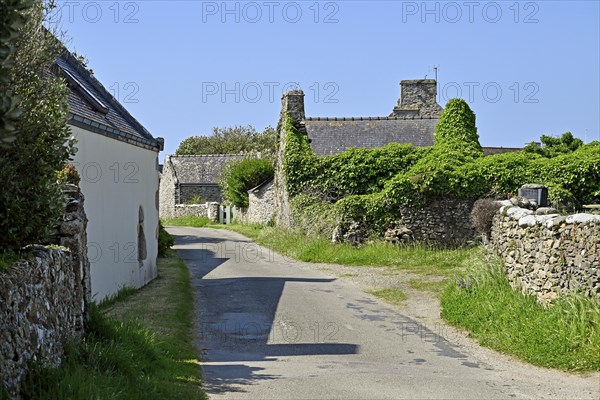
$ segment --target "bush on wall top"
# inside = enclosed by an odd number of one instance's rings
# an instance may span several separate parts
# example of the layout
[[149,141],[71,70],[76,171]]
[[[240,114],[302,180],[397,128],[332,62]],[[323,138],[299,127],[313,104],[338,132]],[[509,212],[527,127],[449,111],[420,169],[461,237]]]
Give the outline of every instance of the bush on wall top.
[[241,160],[235,160],[229,163],[223,170],[221,174],[219,185],[223,194],[224,198],[232,204],[239,207],[248,207],[249,198],[248,191],[273,177],[274,173],[273,165],[271,159],[246,158]]

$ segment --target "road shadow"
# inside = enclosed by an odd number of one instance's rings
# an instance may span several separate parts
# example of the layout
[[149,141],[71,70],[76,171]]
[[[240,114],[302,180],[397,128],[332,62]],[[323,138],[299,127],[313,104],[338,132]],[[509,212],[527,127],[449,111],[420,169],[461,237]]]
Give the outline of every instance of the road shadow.
[[[249,262],[247,257],[240,257],[234,240],[223,240],[210,237],[203,237],[200,230],[199,236],[174,235],[178,252],[190,270],[196,297],[198,316],[198,344],[203,352],[203,367],[206,393],[212,394],[235,391],[243,393],[244,387],[261,380],[278,379],[277,375],[261,374],[262,368],[247,364],[251,362],[272,362],[282,357],[320,355],[346,355],[359,353],[359,346],[351,343],[337,343],[333,326],[318,326],[318,321],[274,320],[286,284],[295,283],[307,284],[314,289],[330,283],[336,279],[323,279],[288,277],[252,276],[265,260],[258,257]],[[227,262],[234,264],[241,277],[220,277],[217,269]]]

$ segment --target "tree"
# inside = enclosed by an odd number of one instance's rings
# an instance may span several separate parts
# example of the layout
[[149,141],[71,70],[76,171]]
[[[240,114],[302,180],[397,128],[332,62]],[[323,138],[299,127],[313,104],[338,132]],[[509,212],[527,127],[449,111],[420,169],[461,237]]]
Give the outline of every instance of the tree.
[[266,155],[271,155],[275,152],[277,137],[277,133],[272,127],[268,127],[262,132],[257,132],[253,126],[238,126],[223,128],[214,127],[211,136],[193,136],[182,141],[176,151],[177,155],[227,154],[244,154],[261,152]]
[[542,146],[541,148],[537,143],[533,142],[529,143],[524,149],[525,152],[534,153],[550,158],[555,156],[572,152],[576,150],[583,145],[583,140],[574,137],[571,132],[565,132],[561,137],[557,137],[545,135],[541,135],[540,139]]
[[44,17],[48,9],[41,0],[36,0],[32,8],[27,11],[25,24],[20,27],[14,46],[13,63],[10,68],[8,88],[8,95],[19,100],[15,107],[22,112],[14,122],[14,130],[17,134],[12,142],[4,148],[0,162],[0,232],[0,249],[16,250],[27,244],[45,239],[64,211],[64,200],[60,184],[57,179],[57,172],[63,168],[73,151],[73,143],[67,123],[68,104],[67,100],[68,88],[65,82],[50,72],[57,56],[65,49],[56,37],[43,26]]

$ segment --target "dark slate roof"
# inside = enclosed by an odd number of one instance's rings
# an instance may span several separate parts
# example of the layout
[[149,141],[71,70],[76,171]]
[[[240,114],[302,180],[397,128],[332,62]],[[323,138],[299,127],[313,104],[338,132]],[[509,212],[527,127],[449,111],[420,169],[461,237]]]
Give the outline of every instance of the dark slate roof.
[[248,190],[248,192],[254,192],[252,193],[258,192],[270,184],[274,182],[274,177],[271,177],[252,189]]
[[483,151],[484,151],[484,155],[488,156],[490,155],[501,154],[511,152],[517,152],[522,150],[522,148],[501,147],[482,147]]
[[311,140],[311,146],[317,155],[332,155],[337,154],[351,147],[364,148],[377,148],[392,142],[404,144],[412,144],[416,146],[432,146],[434,142],[434,133],[438,119],[421,119],[390,117],[359,117],[355,118],[306,118],[304,122],[308,136]]
[[217,184],[222,170],[228,162],[249,157],[246,155],[199,155],[183,156],[171,155],[168,159],[172,166],[176,177],[179,183],[185,185],[196,184]]
[[154,138],[104,87],[71,53],[66,50],[56,61],[58,72],[68,82],[70,90],[68,99],[69,103],[69,124],[141,147],[159,151],[163,148],[162,140]]

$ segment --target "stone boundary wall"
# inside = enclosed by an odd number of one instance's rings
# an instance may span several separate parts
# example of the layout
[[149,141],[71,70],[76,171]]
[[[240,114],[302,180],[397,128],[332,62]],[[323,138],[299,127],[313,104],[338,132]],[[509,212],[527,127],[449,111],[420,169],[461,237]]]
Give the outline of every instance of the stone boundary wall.
[[590,297],[600,299],[600,215],[586,214],[577,214],[566,216],[555,214],[544,214],[544,208],[535,212],[531,210],[505,204],[495,216],[493,222],[490,243],[503,259],[509,280],[513,286],[520,289],[524,292],[536,295],[540,303],[548,303],[561,294],[576,291]]
[[[434,201],[422,209],[407,207],[400,207],[404,227],[409,230],[409,235],[413,241],[444,246],[461,246],[466,245],[474,241],[476,237],[476,233],[471,222],[470,216],[474,202],[470,200],[454,199],[441,199]],[[385,237],[390,238],[389,230]]]
[[248,191],[249,199],[249,206],[246,208],[236,208],[235,221],[245,224],[260,224],[265,225],[274,220],[274,182],[272,181],[266,182],[258,187]]
[[13,396],[18,396],[18,391],[32,361],[40,361],[56,367],[60,364],[65,342],[80,339],[84,334],[87,309],[91,300],[90,291],[90,270],[87,254],[87,242],[86,233],[87,219],[83,207],[84,197],[76,186],[69,186],[65,191],[67,198],[67,211],[59,228],[50,242],[63,247],[46,247],[39,245],[29,246],[32,253],[30,258],[18,261],[0,274],[0,386],[6,389]]
[[213,202],[212,203],[198,204],[192,204],[188,205],[184,204],[176,204],[172,211],[167,218],[176,218],[186,216],[192,216],[205,217],[209,218],[213,222],[218,222],[219,203]]

